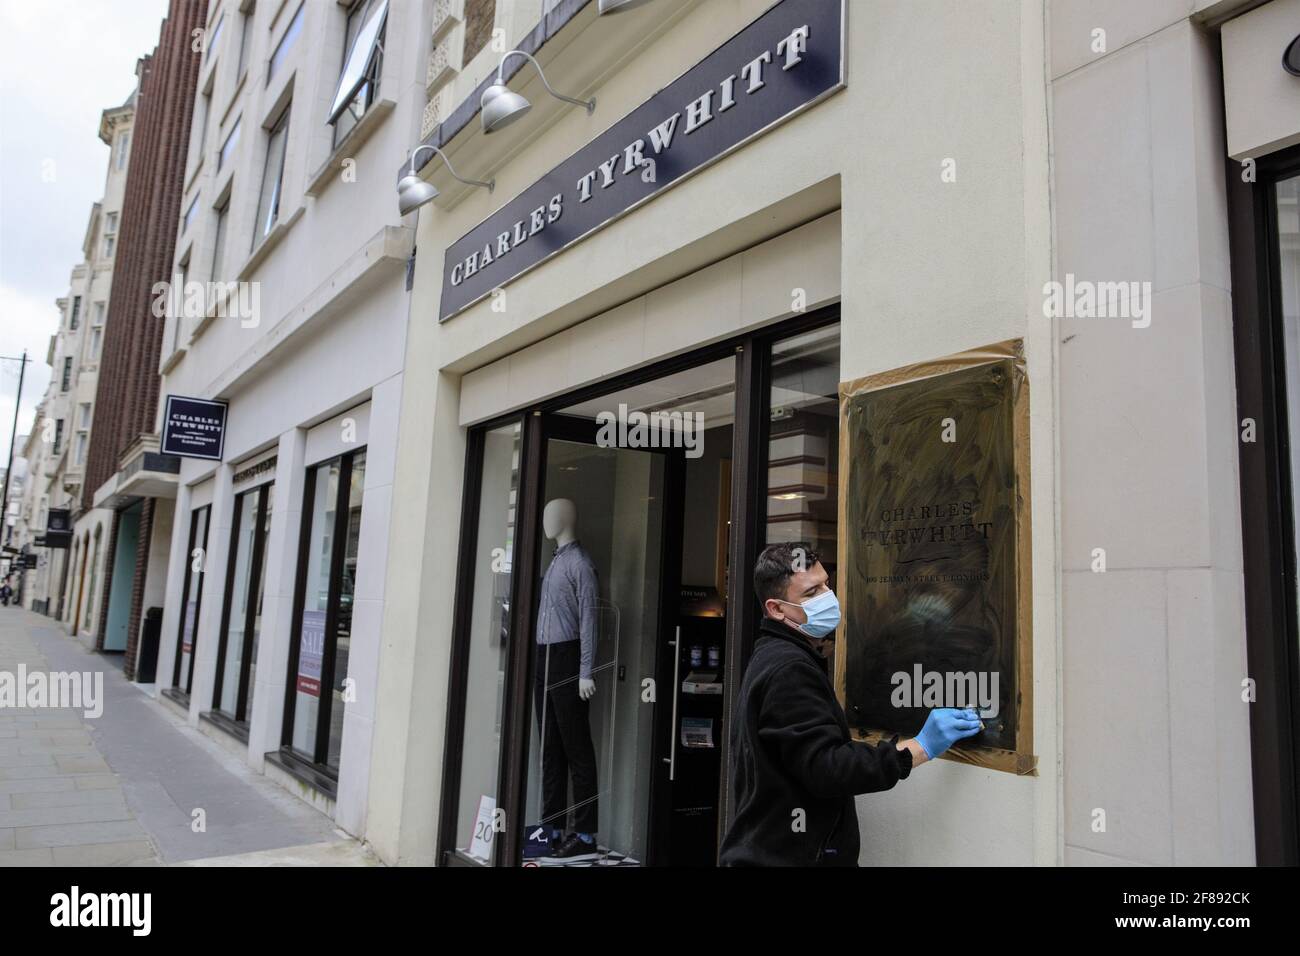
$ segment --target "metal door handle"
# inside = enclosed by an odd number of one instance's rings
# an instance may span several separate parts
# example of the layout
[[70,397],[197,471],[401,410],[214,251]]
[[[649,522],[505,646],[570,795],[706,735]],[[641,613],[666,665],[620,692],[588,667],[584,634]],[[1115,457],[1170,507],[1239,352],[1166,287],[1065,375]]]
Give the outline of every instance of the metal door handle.
[[676,639],[670,642],[674,649],[674,668],[672,688],[672,717],[670,755],[668,762],[670,767],[669,776],[670,782],[675,781],[675,760],[677,745],[678,688],[680,660],[680,624],[676,629]]

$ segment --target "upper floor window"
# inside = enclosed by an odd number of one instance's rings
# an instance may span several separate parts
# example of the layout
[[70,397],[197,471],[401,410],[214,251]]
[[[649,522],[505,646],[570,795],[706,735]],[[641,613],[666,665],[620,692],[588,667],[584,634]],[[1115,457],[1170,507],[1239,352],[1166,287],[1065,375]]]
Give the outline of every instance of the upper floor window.
[[91,403],[80,403],[79,406],[78,428],[83,429],[89,429],[91,421],[91,411],[92,407]]
[[74,296],[72,302],[69,321],[69,329],[76,330],[79,326],[81,300],[81,296]]
[[301,31],[305,4],[301,4],[298,8],[271,56],[268,68],[267,82],[269,83],[286,59]]
[[62,446],[62,438],[64,426],[64,419],[57,419],[55,423],[55,433],[53,447],[53,453],[56,457],[60,453]]
[[255,231],[253,243],[254,247],[270,233],[277,220],[281,197],[282,182],[290,111],[287,107],[270,132],[266,162],[259,196]]
[[72,368],[72,357],[69,356],[64,358],[61,380],[61,391],[65,392],[69,390],[71,382]]
[[383,47],[386,33],[386,17],[389,0],[356,0],[349,11],[345,35],[343,63],[336,92],[327,121],[334,126],[334,145],[339,144],[376,100],[382,68]]
[[212,280],[217,281],[222,280],[223,257],[230,200],[228,198],[224,205],[217,210],[217,220],[214,241],[213,261],[211,273]]
[[199,196],[197,194],[185,212],[183,219],[182,230],[183,234],[187,232],[190,228],[196,215]]
[[114,254],[116,237],[115,235],[105,235],[103,245],[103,258],[112,258]]
[[238,143],[240,132],[240,119],[237,119],[234,125],[222,146],[218,159],[218,171],[225,167],[233,155],[234,150]]
[[74,464],[79,466],[83,464],[85,459],[85,454],[88,441],[88,435],[85,431],[78,433],[75,448]]
[[255,4],[250,4],[242,14],[241,21],[241,38],[237,72],[237,76],[242,77],[246,68],[251,36],[251,27],[255,12]]
[[211,107],[211,86],[209,89],[202,92],[197,99],[194,109],[196,146],[195,157],[195,165],[201,165],[204,159],[203,152],[206,141],[206,134],[209,123]]
[[89,350],[89,360],[96,361],[100,358],[102,343],[102,329],[96,328],[92,330]]
[[129,150],[131,138],[130,132],[125,132],[120,137],[118,143],[118,151],[116,161],[116,167],[119,171],[125,168],[129,154]]
[[101,301],[94,304],[93,323],[94,326],[103,326],[105,315],[105,303]]
[[495,22],[496,0],[465,0],[465,27],[462,63],[468,65],[475,55],[482,50],[490,38]]
[[219,18],[208,37],[206,55],[208,63],[212,62],[217,53],[224,23],[224,12]]
[[115,234],[118,230],[119,212],[111,212],[106,214],[105,221],[105,233],[109,235]]

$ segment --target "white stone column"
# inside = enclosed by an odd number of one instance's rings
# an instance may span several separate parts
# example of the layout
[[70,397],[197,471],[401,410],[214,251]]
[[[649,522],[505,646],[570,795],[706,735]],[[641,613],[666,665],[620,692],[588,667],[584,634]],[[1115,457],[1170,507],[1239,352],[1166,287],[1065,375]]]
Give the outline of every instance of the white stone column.
[[[1059,428],[1064,712],[1064,860],[1066,864],[1249,865],[1254,861],[1248,708],[1239,695],[1246,668],[1234,366],[1221,85],[1215,41],[1186,17],[1188,5],[1132,5],[1110,8],[1101,20],[1089,6],[1056,1],[1050,19],[1057,281],[1135,283],[1150,290],[1145,317],[1068,317],[1057,322],[1060,378]],[[1093,52],[1088,37],[1104,25],[1106,51]]]
[[356,698],[345,704],[336,815],[338,824],[353,835],[364,836],[377,696],[390,520],[393,510],[393,485],[397,453],[399,415],[403,377],[400,373],[379,384],[372,390],[366,456],[366,463],[347,679]]

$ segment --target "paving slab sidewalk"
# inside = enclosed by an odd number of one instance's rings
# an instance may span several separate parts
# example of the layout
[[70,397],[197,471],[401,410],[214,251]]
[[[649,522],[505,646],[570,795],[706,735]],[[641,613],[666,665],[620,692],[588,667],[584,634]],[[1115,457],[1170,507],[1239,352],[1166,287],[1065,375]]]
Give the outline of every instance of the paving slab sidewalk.
[[[209,860],[212,865],[368,865],[378,861],[322,814],[252,770],[220,744],[186,724],[183,717],[124,678],[118,662],[87,649],[50,619],[16,608],[0,608],[0,671],[16,674],[21,663],[28,672],[103,673],[103,715],[92,719],[75,709],[0,707],[0,867],[34,865],[155,865]],[[205,828],[195,833],[194,811],[203,810]]]

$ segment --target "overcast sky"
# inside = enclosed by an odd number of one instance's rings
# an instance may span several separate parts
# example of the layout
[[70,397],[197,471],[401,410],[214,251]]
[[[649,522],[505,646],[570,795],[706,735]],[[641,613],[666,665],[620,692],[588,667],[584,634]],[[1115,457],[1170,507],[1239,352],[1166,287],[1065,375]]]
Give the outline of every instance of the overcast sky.
[[[168,0],[0,0],[0,356],[19,356],[25,347],[36,361],[28,364],[19,423],[19,435],[30,430],[35,408],[50,381],[51,369],[45,364],[50,336],[59,324],[54,300],[66,294],[71,270],[82,259],[81,247],[92,203],[101,198],[110,149],[97,137],[102,110],[122,104],[134,88],[136,60],[154,50]],[[0,470],[8,456],[19,362],[0,361]],[[53,170],[52,182],[43,179],[43,170]]]

